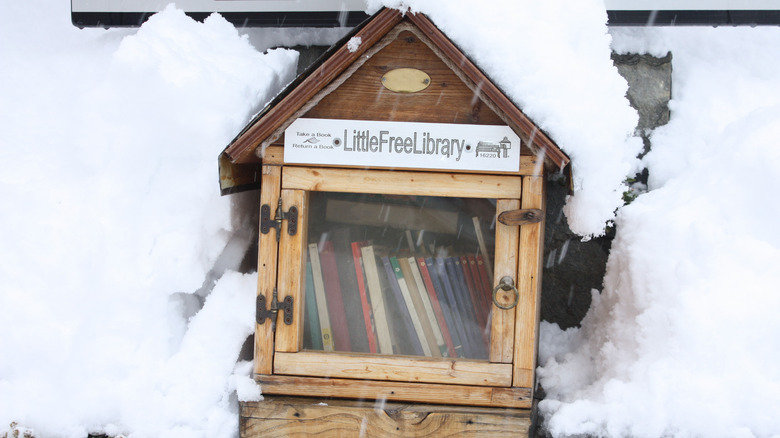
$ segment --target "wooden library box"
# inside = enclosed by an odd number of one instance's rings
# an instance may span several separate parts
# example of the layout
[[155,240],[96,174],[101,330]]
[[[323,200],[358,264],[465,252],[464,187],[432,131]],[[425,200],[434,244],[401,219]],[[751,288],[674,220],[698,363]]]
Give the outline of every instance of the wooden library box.
[[333,47],[252,120],[219,157],[222,193],[259,188],[261,202],[254,370],[265,400],[241,405],[241,436],[376,436],[374,429],[387,436],[435,436],[461,433],[487,436],[516,435],[528,426],[528,410],[532,404],[537,341],[546,172],[564,170],[569,160],[426,16],[383,9]]

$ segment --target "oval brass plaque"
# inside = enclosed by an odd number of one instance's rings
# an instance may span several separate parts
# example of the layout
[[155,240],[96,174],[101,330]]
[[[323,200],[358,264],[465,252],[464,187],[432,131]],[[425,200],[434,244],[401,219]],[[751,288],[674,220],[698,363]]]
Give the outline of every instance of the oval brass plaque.
[[427,88],[431,82],[429,75],[421,70],[410,68],[399,68],[387,72],[382,78],[382,85],[389,90],[399,93],[413,93],[421,91]]

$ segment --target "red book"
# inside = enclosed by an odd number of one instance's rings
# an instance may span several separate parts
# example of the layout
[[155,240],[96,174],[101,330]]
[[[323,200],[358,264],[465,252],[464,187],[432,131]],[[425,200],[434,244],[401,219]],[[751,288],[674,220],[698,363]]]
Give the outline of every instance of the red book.
[[361,247],[365,246],[368,242],[352,242],[351,245],[358,286],[359,293],[361,301],[369,346],[369,351],[372,353],[377,353],[377,343],[371,318],[371,305],[368,299],[365,282],[365,277],[363,273]]
[[481,281],[484,296],[490,309],[493,301],[492,294],[493,287],[491,286],[492,280],[488,278],[487,270],[482,256],[476,256],[476,264],[479,277]]
[[433,308],[435,315],[440,327],[443,337],[448,349],[449,357],[456,357],[455,347],[453,342],[442,310],[435,291],[427,265],[424,258],[417,258],[417,263]]
[[331,241],[325,241],[319,250],[321,262],[328,308],[335,346],[335,350],[340,351],[351,351],[351,343],[349,331],[347,325],[347,321],[340,283],[338,276],[338,267],[336,263],[334,248]]
[[[492,305],[492,288],[487,289],[481,277],[475,256],[468,256],[468,266],[472,280],[473,280],[476,291],[481,304],[485,310],[486,313],[489,313]],[[487,287],[490,287],[488,283]]]
[[468,259],[465,255],[459,258],[461,269],[463,273],[469,295],[477,318],[477,322],[482,329],[486,326],[487,315],[485,313],[484,301],[482,292],[477,287],[473,280]]

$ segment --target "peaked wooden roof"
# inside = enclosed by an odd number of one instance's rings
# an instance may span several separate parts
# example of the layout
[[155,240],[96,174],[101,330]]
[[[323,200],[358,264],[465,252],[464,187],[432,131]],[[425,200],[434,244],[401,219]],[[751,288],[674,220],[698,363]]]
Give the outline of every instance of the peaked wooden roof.
[[[542,131],[423,14],[402,13],[394,9],[382,9],[334,46],[313,66],[291,84],[246,126],[221,154],[220,161],[234,165],[257,163],[263,146],[269,143],[268,139],[278,137],[286,126],[296,117],[307,103],[369,52],[371,48],[400,23],[408,21],[426,37],[440,58],[458,72],[465,81],[470,83],[478,97],[497,110],[503,120],[523,138],[530,149],[535,153],[543,153],[547,166],[562,169],[569,163],[569,159],[546,134]],[[360,45],[351,51],[347,43],[351,38],[360,38]]]

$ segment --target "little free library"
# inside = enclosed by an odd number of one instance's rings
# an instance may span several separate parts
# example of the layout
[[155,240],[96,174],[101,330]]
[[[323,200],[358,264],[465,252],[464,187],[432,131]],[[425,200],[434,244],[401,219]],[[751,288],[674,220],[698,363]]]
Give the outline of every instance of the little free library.
[[241,403],[241,436],[518,436],[530,431],[538,335],[546,173],[565,169],[570,159],[425,16],[384,8],[331,48],[245,127],[218,157],[222,194],[259,189],[260,199],[254,377],[261,386],[263,401]]

